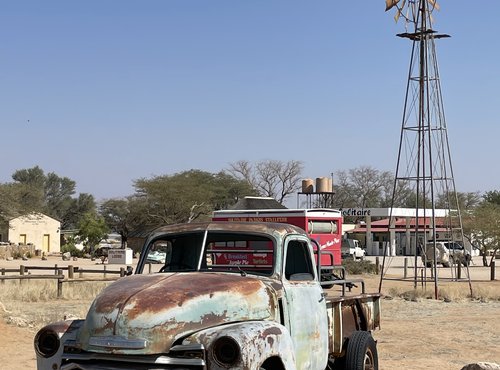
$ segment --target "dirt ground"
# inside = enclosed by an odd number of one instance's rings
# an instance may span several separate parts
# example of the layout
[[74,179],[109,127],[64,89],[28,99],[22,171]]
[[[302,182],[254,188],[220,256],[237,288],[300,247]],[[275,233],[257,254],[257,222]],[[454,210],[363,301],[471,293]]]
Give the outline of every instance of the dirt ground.
[[[406,299],[394,296],[395,292],[412,291],[413,283],[383,279],[382,291],[386,296],[382,301],[382,315],[381,330],[377,329],[373,334],[378,343],[379,361],[380,369],[385,370],[408,369],[440,369],[444,370],[461,369],[464,365],[474,362],[500,362],[500,281],[488,281],[490,270],[477,265],[470,268],[473,291],[487,292],[488,296],[497,298],[469,300],[465,297],[470,290],[467,281],[440,283],[440,288],[451,293],[454,298],[450,301],[408,297]],[[33,338],[36,332],[36,326],[16,319],[17,315],[22,317],[22,312],[10,312],[9,302],[1,302],[0,309],[0,368],[9,370],[36,369],[36,362],[33,346]],[[399,259],[389,268],[387,277],[401,277],[403,273],[403,260]],[[364,276],[368,291],[377,291],[379,282],[379,276]],[[60,302],[39,303],[39,310],[53,310],[60,306]],[[83,261],[63,263],[60,259],[55,262],[62,266],[69,264],[95,264],[95,262]],[[14,268],[14,261],[0,261],[0,268],[5,267]],[[89,302],[80,302],[80,312],[85,311]],[[22,261],[27,265],[40,265],[41,261]],[[55,261],[42,261],[49,265],[53,265]],[[108,268],[118,269],[120,265]],[[428,290],[433,291],[432,284]],[[444,270],[439,273],[444,276]]]

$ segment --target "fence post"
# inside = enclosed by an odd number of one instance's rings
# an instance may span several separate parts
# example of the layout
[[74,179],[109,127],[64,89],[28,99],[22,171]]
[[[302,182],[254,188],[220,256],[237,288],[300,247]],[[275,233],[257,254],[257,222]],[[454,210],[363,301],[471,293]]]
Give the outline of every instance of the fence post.
[[404,279],[406,279],[408,275],[407,269],[408,267],[408,257],[405,257],[404,260]]
[[[24,265],[20,265],[20,275],[23,276],[25,275],[25,267]],[[22,286],[23,281],[21,278],[19,281],[20,286],[21,284]]]
[[461,275],[462,269],[461,262],[459,259],[457,266],[457,280],[460,280],[461,279]]
[[[62,297],[63,283],[64,277],[59,277],[57,280],[57,298],[61,298]],[[57,270],[55,271],[59,274],[57,275],[62,275],[62,270]]]
[[103,275],[105,279],[107,275],[106,272],[106,265],[103,265],[104,270]]
[[[4,276],[5,276],[5,268],[2,268],[1,271],[1,275]],[[3,278],[1,281],[2,285],[3,283],[4,285],[5,281]]]
[[490,279],[491,281],[495,280],[495,260],[492,260],[490,265],[491,271],[491,275]]
[[54,269],[54,274],[57,275],[58,273],[58,266],[59,265],[55,264]]
[[124,277],[125,275],[125,269],[124,267],[120,267],[120,277]]
[[74,267],[73,265],[69,265],[68,268],[68,277],[69,279],[73,279],[74,277]]
[[375,270],[377,276],[380,272],[380,263],[378,255],[375,259]]

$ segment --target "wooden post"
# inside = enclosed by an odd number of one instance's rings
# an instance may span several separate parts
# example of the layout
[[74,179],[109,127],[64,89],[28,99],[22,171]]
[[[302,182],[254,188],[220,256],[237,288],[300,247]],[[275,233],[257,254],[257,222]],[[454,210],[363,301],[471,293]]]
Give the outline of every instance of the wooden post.
[[495,280],[495,260],[492,260],[490,265],[491,271],[491,275],[490,279],[491,281]]
[[[62,297],[63,289],[63,282],[64,278],[62,277],[61,279],[61,277],[57,279],[57,298],[61,298]],[[60,275],[62,275],[62,270],[56,270],[56,272]]]
[[404,279],[407,279],[408,271],[407,273],[408,263],[408,259],[406,256],[404,259]]
[[120,267],[120,277],[124,277],[125,275],[125,269],[124,267]]
[[[5,268],[2,268],[1,271],[1,275],[4,276],[5,276]],[[1,281],[2,285],[3,283],[4,285],[5,281],[3,278]]]
[[[20,265],[20,275],[23,276],[25,275],[25,267],[24,265]],[[20,286],[23,282],[23,281],[21,278],[19,281]]]
[[69,279],[73,279],[74,277],[74,267],[73,265],[69,265],[68,268],[68,277]]
[[58,273],[58,266],[59,265],[55,264],[54,269],[54,274],[57,275]]
[[105,279],[107,275],[106,274],[106,265],[103,265],[104,271],[103,275],[104,277]]
[[457,280],[460,280],[461,278],[461,274],[462,270],[461,261],[458,261],[457,268]]
[[378,255],[375,259],[375,271],[377,275],[380,273],[380,263]]

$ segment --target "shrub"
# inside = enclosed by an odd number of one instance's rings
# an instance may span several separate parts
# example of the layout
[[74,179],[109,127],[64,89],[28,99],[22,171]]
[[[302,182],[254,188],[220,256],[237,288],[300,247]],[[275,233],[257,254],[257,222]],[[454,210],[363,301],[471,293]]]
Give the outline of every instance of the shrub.
[[83,255],[83,251],[81,251],[77,248],[75,246],[73,243],[67,243],[61,247],[61,251],[62,253],[66,253],[68,252],[74,257],[82,257]]
[[365,260],[358,261],[350,259],[343,259],[342,264],[345,268],[347,273],[350,274],[357,275],[365,273],[371,274],[375,274],[376,272],[376,266],[371,261]]

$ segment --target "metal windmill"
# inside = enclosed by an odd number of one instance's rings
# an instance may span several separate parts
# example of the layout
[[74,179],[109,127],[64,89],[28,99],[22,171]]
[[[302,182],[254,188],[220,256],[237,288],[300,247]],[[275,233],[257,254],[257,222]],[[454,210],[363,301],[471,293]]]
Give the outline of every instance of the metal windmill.
[[[417,263],[422,247],[433,241],[434,247],[439,233],[445,233],[445,238],[451,241],[459,241],[464,245],[462,221],[454,178],[451,155],[443,106],[435,44],[435,40],[451,36],[438,33],[432,29],[434,11],[440,8],[435,0],[386,0],[386,11],[395,8],[395,21],[404,20],[406,32],[396,35],[412,41],[412,48],[402,122],[391,209],[395,203],[396,191],[401,185],[411,189],[415,195],[416,222],[415,235],[411,242],[410,250],[414,253],[414,285],[416,289],[418,278]],[[436,208],[446,209],[444,224],[437,225]],[[435,289],[435,297],[438,298],[438,284],[436,263],[431,271]],[[380,290],[386,266],[386,253],[384,253],[383,265],[379,288]],[[456,267],[452,267],[452,277],[457,275]],[[389,225],[395,224],[391,213]],[[466,273],[470,283],[469,271],[467,267]],[[434,248],[434,261],[436,261],[436,248]],[[422,283],[428,279],[426,275]]]

